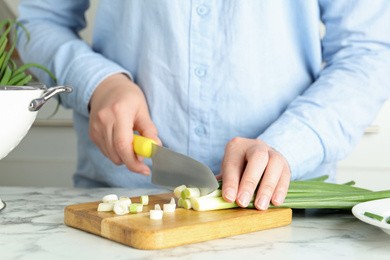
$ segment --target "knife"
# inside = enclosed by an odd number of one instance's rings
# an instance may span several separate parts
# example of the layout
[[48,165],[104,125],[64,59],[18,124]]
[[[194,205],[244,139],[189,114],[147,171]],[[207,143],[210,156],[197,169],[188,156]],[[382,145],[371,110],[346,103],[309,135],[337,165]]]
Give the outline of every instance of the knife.
[[172,151],[157,144],[154,140],[138,135],[134,134],[133,145],[135,153],[141,156],[153,159],[152,160],[152,183],[156,185],[173,191],[177,187],[181,185],[192,186],[199,188],[201,196],[206,195],[217,189],[219,185],[214,174],[212,172],[207,166],[200,162],[182,154]]

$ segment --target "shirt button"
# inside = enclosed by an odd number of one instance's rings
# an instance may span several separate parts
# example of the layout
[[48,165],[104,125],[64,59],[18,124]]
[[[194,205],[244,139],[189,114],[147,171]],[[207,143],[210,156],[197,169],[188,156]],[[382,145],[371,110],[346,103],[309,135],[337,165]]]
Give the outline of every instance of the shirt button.
[[209,8],[203,5],[201,5],[197,7],[197,11],[198,15],[202,16],[206,15],[209,11]]
[[195,128],[195,134],[199,136],[202,136],[206,134],[206,130],[205,127],[201,126],[199,126]]
[[196,68],[195,71],[195,75],[198,77],[203,77],[205,76],[207,72],[206,69],[202,68]]

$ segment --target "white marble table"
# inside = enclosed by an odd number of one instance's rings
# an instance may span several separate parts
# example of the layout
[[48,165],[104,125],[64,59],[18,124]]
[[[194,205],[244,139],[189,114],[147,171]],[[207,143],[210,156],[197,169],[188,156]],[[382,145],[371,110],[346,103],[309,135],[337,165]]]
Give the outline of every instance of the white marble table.
[[21,259],[38,260],[51,259],[113,259],[117,260],[126,259],[277,259],[373,259],[390,259],[390,236],[379,229],[364,223],[357,219],[348,211],[304,210],[294,211],[292,223],[288,226],[194,244],[167,249],[150,251],[135,249],[89,233],[69,227],[64,224],[64,208],[68,205],[80,203],[98,201],[104,195],[111,193],[133,197],[145,194],[152,194],[161,193],[161,190],[94,189],[52,188],[17,187],[0,187],[0,197],[7,205],[5,209],[0,212],[0,260]]

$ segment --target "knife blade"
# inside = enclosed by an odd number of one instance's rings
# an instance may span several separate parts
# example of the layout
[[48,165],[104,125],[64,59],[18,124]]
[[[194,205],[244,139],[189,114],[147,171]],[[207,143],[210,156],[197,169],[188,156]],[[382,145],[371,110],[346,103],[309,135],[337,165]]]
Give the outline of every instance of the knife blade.
[[217,189],[219,185],[212,171],[204,164],[194,159],[179,153],[173,151],[159,145],[154,140],[138,135],[134,134],[133,146],[136,154],[152,159],[152,183],[156,185],[173,191],[177,187],[181,185],[192,186],[199,188],[201,196],[206,195]]

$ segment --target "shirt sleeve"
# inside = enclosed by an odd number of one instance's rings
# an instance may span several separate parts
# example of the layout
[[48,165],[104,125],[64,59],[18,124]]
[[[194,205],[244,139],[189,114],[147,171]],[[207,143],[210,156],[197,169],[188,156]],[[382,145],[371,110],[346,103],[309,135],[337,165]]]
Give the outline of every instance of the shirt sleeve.
[[[62,104],[66,107],[70,107],[82,114],[88,117],[88,105],[92,94],[94,90],[102,80],[113,74],[120,73],[125,73],[131,78],[130,73],[122,67],[98,53],[94,52],[90,46],[77,35],[86,25],[84,14],[90,5],[88,0],[69,1],[55,0],[48,1],[38,0],[21,0],[19,6],[19,21],[25,26],[29,33],[31,39],[27,44],[27,35],[19,28],[18,33],[19,38],[17,45],[18,51],[24,63],[34,62],[45,66],[54,73],[57,79],[56,85],[68,85],[74,88],[73,93],[67,94],[61,96]],[[52,86],[55,84],[46,73],[38,69],[31,69],[39,80],[48,86]]]
[[334,162],[344,158],[350,153],[361,137],[365,129],[374,119],[379,110],[390,94],[390,35],[387,30],[390,23],[390,1],[367,1],[363,0],[343,1],[319,0],[322,21],[326,27],[326,33],[322,41],[322,53],[325,66],[313,84],[290,104],[285,111],[259,138],[284,155],[290,165],[292,179],[298,179],[309,172],[315,170],[321,163]]

